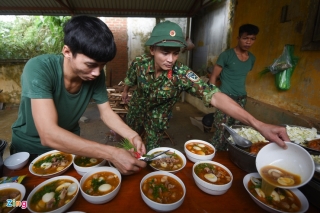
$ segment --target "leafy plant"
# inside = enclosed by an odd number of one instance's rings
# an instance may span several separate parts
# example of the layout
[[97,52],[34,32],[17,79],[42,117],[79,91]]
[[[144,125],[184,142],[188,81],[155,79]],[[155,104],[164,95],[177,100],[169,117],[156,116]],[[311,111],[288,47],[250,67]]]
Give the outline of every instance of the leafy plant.
[[70,17],[58,16],[28,16],[26,17],[16,17],[15,22],[6,22],[0,21],[0,59],[26,59],[31,58],[38,55],[48,53],[60,53],[63,45],[63,27],[66,22],[70,19]]

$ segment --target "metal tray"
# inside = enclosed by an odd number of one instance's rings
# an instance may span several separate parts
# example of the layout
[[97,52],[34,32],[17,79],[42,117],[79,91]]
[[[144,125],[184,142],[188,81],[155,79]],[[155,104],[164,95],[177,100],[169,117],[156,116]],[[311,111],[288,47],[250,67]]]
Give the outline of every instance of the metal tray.
[[[306,140],[305,144],[300,144],[293,141],[292,142],[302,147],[307,150],[310,154],[319,155],[320,155],[320,150],[316,150],[308,147],[306,145],[307,141]],[[310,127],[306,127],[294,125],[284,124],[280,125],[283,126],[288,126],[286,125],[293,127],[305,128],[310,129]],[[317,134],[320,135],[320,132],[318,131],[317,130]]]
[[[225,139],[228,143],[228,151],[230,160],[241,169],[249,173],[257,172],[256,165],[255,166],[256,155],[254,155],[244,149],[240,148],[234,144],[231,140],[228,139],[230,135],[228,131],[226,130],[225,129],[224,134]],[[250,128],[252,127],[241,125],[234,125],[230,127],[234,129],[243,127],[246,128]]]
[[[226,140],[228,143],[228,147],[229,157],[232,162],[240,168],[245,171],[250,173],[254,172],[258,172],[257,171],[255,163],[256,155],[252,154],[247,150],[241,148],[235,145],[232,141],[228,139],[230,135],[229,132],[225,130],[224,132],[224,136]],[[302,145],[298,144],[299,145],[308,151],[310,155],[320,155],[320,151],[312,149]],[[249,126],[241,125],[234,125],[230,127],[234,129],[241,128],[253,128]],[[315,171],[315,177],[316,175],[320,178],[320,171],[316,170]],[[289,125],[290,126],[300,127],[301,126]],[[285,126],[288,124],[283,124],[280,126]],[[306,128],[308,127],[303,127]]]

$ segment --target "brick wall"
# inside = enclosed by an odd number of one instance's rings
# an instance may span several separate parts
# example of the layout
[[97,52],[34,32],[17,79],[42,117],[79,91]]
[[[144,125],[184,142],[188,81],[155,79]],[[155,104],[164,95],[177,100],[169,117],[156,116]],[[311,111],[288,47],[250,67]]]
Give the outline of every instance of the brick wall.
[[105,22],[108,26],[112,32],[114,36],[117,48],[117,53],[115,57],[112,61],[108,63],[106,69],[107,77],[106,82],[107,86],[111,86],[118,85],[119,82],[124,80],[128,66],[128,47],[127,43],[128,39],[127,28],[127,18],[105,18]]

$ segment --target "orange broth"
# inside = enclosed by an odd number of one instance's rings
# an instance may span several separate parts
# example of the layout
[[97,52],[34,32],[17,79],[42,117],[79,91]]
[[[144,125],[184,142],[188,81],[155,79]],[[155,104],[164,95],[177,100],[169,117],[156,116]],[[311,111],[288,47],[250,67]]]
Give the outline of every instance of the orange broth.
[[253,143],[251,147],[250,146],[250,151],[248,151],[252,154],[257,155],[260,150],[266,145],[270,143],[268,142],[263,142],[260,141],[258,142]]
[[[54,152],[56,153],[51,153],[39,159],[33,164],[32,168],[33,172],[40,175],[44,175],[53,174],[62,170],[69,166],[72,162],[73,158],[71,154],[69,154],[61,152]],[[50,165],[51,163],[51,166],[47,166]]]
[[16,201],[20,201],[21,199],[21,194],[19,190],[12,188],[6,188],[8,189],[4,189],[0,190],[0,212],[3,213],[7,213],[11,211],[15,207],[7,207],[5,203],[6,203],[6,199],[15,199]]
[[74,161],[74,162],[77,166],[84,167],[89,167],[94,166],[99,164],[104,160],[101,158],[93,158],[81,156],[75,156]]
[[[223,168],[217,165],[208,163],[199,163],[194,169],[196,175],[201,179],[206,182],[213,184],[219,185],[223,185],[229,183],[231,180],[231,175]],[[212,174],[216,176],[216,181],[211,181],[208,179],[206,177],[207,174]]]
[[[67,192],[63,198],[61,198],[60,194],[62,194],[62,190],[68,190],[67,186],[63,187],[61,187],[63,183],[64,184],[68,183],[72,184],[75,183],[71,180],[66,179],[62,179],[60,180],[56,180],[49,183],[40,188],[32,197],[30,203],[28,202],[29,207],[34,211],[39,212],[47,212],[55,210],[63,206],[67,203],[71,201],[77,193],[76,193],[78,189],[72,194],[69,195]],[[46,203],[46,202],[43,201],[43,196],[46,194],[50,194],[48,193],[53,193],[52,200]],[[55,199],[59,196],[59,200]],[[51,203],[51,205],[49,204],[48,203]]]
[[[262,167],[260,170],[260,174],[264,181],[265,181],[274,186],[296,186],[300,184],[301,182],[301,178],[299,175],[291,173],[285,170],[271,165],[269,165]],[[287,180],[286,179],[294,181],[292,182],[287,182],[285,183],[287,184],[281,183],[285,181],[280,181],[282,180]],[[273,169],[273,171],[277,170],[281,172],[282,173],[271,172]]]
[[[118,186],[120,182],[119,177],[115,174],[111,172],[107,172],[105,171],[103,172],[99,172],[92,175],[87,178],[84,182],[82,186],[82,190],[87,194],[91,195],[92,196],[99,196],[107,194],[111,192]],[[104,190],[102,192],[100,187],[105,184],[107,184],[108,190]]]
[[[287,212],[298,212],[301,208],[301,203],[297,196],[291,191],[286,189],[276,188],[274,190],[279,196],[280,200],[279,201],[275,201],[271,195],[267,196],[265,192],[265,197],[263,197],[259,196],[256,190],[256,188],[257,188],[261,189],[261,185],[254,185],[250,179],[248,183],[248,188],[251,194],[260,201],[265,204],[272,208],[282,211]],[[261,181],[262,179],[260,178],[256,178]]]
[[178,181],[173,178],[169,176],[163,175],[155,175],[148,178],[143,182],[142,186],[142,190],[145,196],[146,196],[153,201],[158,203],[167,204],[174,203],[178,201],[183,197],[184,193],[183,187],[181,185]]
[[188,144],[187,143],[186,147],[189,151],[195,154],[202,155],[210,155],[214,153],[214,149],[206,144],[199,142],[193,142]]
[[[151,166],[159,170],[168,171],[174,171],[180,169],[183,165],[183,161],[181,157],[177,154],[173,152],[167,152],[166,154],[165,152],[166,157],[162,157],[162,158],[151,161],[150,166]],[[154,155],[160,152],[161,151],[153,153],[153,155]]]

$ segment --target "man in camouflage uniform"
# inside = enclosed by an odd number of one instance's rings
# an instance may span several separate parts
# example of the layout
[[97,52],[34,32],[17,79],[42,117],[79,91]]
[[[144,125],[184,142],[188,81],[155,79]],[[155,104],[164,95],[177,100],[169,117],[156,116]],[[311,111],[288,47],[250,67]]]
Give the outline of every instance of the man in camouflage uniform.
[[[247,99],[247,94],[245,86],[245,83],[247,75],[252,69],[255,62],[255,57],[252,53],[248,51],[255,41],[259,30],[257,26],[250,24],[245,24],[240,27],[238,37],[238,43],[236,47],[229,49],[225,51],[220,54],[211,76],[210,79],[210,83],[217,85],[217,78],[220,76],[221,83],[220,90],[231,98],[236,102],[243,108],[245,107]],[[212,139],[212,143],[217,150],[227,150],[227,144],[224,137],[224,126],[222,126],[222,122],[230,126],[236,124],[240,124],[239,121],[234,119],[226,114],[220,110],[217,110],[214,114],[214,118],[213,127],[215,130],[214,135]]]
[[[201,80],[190,68],[177,61],[181,47],[186,47],[186,43],[181,29],[177,24],[167,21],[159,24],[153,31],[151,37],[145,45],[150,45],[151,52],[160,52],[166,55],[172,55],[170,59],[165,62],[165,66],[169,66],[168,70],[162,70],[159,65],[160,71],[155,70],[157,61],[154,59],[154,55],[144,55],[136,57],[127,72],[127,76],[124,81],[127,86],[124,90],[125,99],[127,95],[128,87],[137,85],[137,89],[134,92],[129,104],[129,110],[126,117],[128,125],[136,131],[141,133],[145,130],[147,151],[160,146],[157,142],[161,140],[164,132],[169,126],[169,121],[172,116],[172,110],[175,103],[179,100],[181,92],[185,91],[203,100],[205,105],[209,106],[212,95],[219,90],[213,85],[209,85]],[[160,40],[161,42],[155,46],[153,45]],[[154,38],[160,34],[161,38]],[[161,41],[166,39],[166,43]]]
[[215,85],[205,83],[193,72],[186,66],[177,61],[179,55],[180,49],[186,46],[185,40],[181,28],[173,22],[166,21],[156,25],[153,30],[151,36],[145,44],[150,47],[150,55],[144,55],[137,57],[132,63],[128,70],[125,80],[125,87],[121,97],[124,102],[128,102],[128,93],[129,87],[137,86],[129,103],[129,110],[127,116],[127,124],[140,134],[145,130],[146,136],[146,147],[148,151],[159,146],[158,141],[162,138],[164,131],[169,125],[169,120],[172,115],[172,109],[174,105],[179,99],[181,92],[184,91],[201,99],[206,106],[212,105],[223,110],[227,113],[243,122],[253,126],[283,147],[286,146],[282,139],[286,140],[289,139],[287,135],[284,127],[278,127],[262,123],[245,111],[231,99],[225,95],[221,93]]

